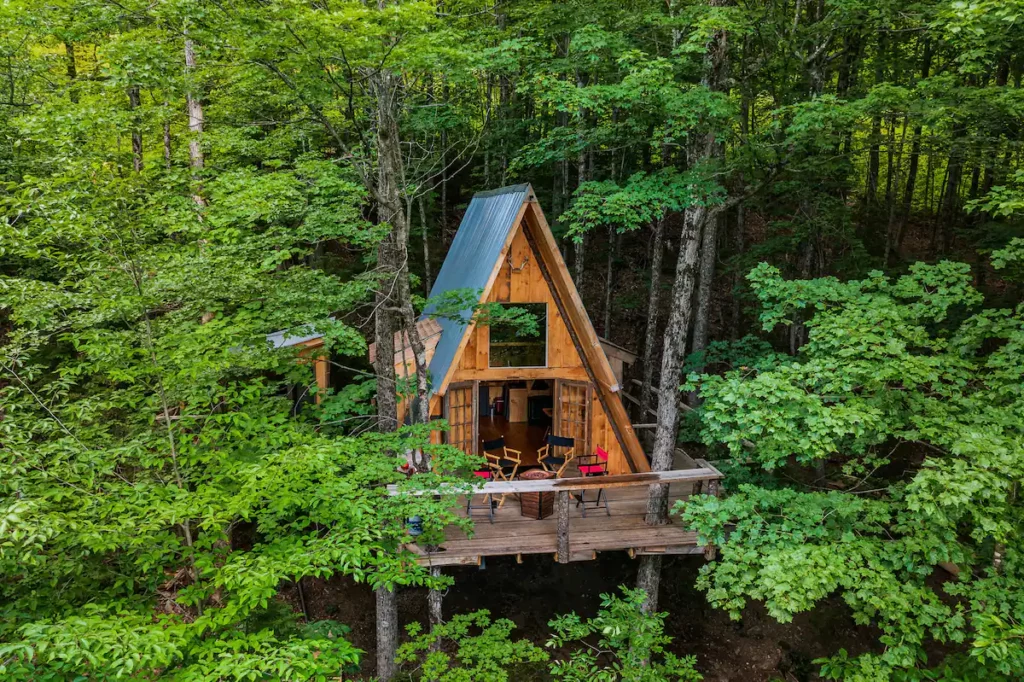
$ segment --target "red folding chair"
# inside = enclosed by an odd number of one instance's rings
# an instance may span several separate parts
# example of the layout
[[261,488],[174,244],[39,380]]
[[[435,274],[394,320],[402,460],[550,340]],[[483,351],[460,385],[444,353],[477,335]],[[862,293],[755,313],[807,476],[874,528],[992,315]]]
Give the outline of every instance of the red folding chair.
[[[474,493],[470,491],[467,495],[467,505],[466,509],[468,517],[472,518],[472,511],[486,509],[488,513],[490,523],[493,524],[494,520],[494,505],[493,498],[491,493],[484,493],[484,497],[486,501],[486,505],[473,505],[473,501]],[[493,476],[493,471],[489,468],[474,470],[473,475],[484,479],[485,483],[491,481]]]
[[[608,476],[608,467],[609,453],[601,447],[596,447],[594,455],[585,455],[577,458],[579,471],[584,478],[598,476]],[[606,493],[603,488],[598,488],[596,499],[592,500],[586,500],[586,491],[581,491],[577,498],[577,507],[582,507],[582,514],[585,518],[588,507],[594,509],[603,506],[606,512],[610,517],[610,510]]]

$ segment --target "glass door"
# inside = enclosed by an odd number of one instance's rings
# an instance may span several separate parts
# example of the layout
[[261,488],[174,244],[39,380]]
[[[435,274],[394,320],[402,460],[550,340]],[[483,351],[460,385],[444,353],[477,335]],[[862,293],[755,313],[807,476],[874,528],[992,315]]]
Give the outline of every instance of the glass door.
[[[556,382],[555,416],[552,434],[575,439],[575,455],[580,456],[590,453],[590,437],[592,390],[591,383],[560,380]],[[560,456],[562,452],[555,452]]]
[[447,443],[455,446],[469,454],[476,454],[478,443],[478,382],[463,382],[450,385],[444,400],[446,417],[450,426],[447,436]]

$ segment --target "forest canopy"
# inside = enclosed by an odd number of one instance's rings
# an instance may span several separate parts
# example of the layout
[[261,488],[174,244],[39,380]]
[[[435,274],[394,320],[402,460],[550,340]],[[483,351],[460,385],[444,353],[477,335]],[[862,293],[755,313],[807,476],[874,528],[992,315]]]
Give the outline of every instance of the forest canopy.
[[[379,613],[391,613],[403,585],[445,590],[453,580],[401,553],[413,516],[423,521],[424,542],[440,539],[447,524],[471,525],[452,506],[480,458],[429,441],[429,384],[415,322],[473,193],[528,181],[545,211],[596,332],[640,356],[626,383],[634,423],[658,422],[645,446],[654,469],[670,469],[677,446],[699,453],[727,473],[721,496],[697,495],[670,510],[655,486],[647,517],[691,526],[718,554],[692,577],[711,605],[739,619],[754,601],[783,623],[837,595],[875,643],[865,652],[837,649],[814,665],[822,678],[858,680],[1014,680],[1024,678],[1024,556],[1020,554],[1024,465],[1024,1],[921,0],[409,1],[8,0],[0,8],[0,672],[4,679],[308,680],[358,674],[387,678],[432,660],[437,679],[465,679],[465,660],[437,655],[438,642],[487,658],[505,641],[505,660],[472,660],[498,680],[516,664],[545,662],[544,642],[512,642],[506,614],[464,616],[408,634],[399,657],[397,627],[379,631],[375,668],[344,622],[310,617],[302,586],[342,575],[375,590]],[[675,655],[658,600],[662,557],[639,558],[638,590],[605,597],[598,617],[585,620],[552,604],[551,676],[576,680],[597,669],[606,679],[698,679],[701,661]],[[406,381],[391,366],[396,331],[408,334],[418,370]],[[269,341],[281,330],[325,339],[314,353]],[[449,495],[387,495],[387,484]],[[331,363],[332,385],[317,387],[315,366]]]

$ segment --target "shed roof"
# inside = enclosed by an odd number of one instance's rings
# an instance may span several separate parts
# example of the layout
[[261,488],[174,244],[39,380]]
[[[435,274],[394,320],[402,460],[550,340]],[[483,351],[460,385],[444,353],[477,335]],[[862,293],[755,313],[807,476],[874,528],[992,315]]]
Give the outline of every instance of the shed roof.
[[310,324],[293,328],[277,331],[266,335],[267,340],[272,344],[275,349],[299,345],[313,340],[322,338],[323,334],[315,330]]
[[[500,260],[509,236],[517,221],[520,211],[531,192],[530,184],[520,184],[476,194],[470,203],[431,291],[431,298],[440,293],[460,289],[484,290],[495,266]],[[447,374],[454,361],[462,339],[472,315],[472,307],[460,311],[460,319],[437,317],[442,333],[429,366],[431,378],[435,389]],[[424,317],[436,312],[436,304],[431,303],[425,308]]]

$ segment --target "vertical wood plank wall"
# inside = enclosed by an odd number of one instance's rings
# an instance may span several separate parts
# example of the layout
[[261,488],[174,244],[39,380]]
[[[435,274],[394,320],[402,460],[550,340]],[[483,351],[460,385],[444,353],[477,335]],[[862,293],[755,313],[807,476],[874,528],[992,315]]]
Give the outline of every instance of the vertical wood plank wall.
[[[451,383],[479,380],[558,379],[589,382],[589,378],[564,321],[560,315],[552,294],[537,264],[537,257],[532,251],[520,226],[517,226],[509,251],[510,259],[506,256],[492,288],[486,297],[486,301],[514,303],[547,303],[548,331],[547,345],[548,357],[547,367],[534,369],[502,368],[488,368],[489,330],[485,326],[472,329],[463,354],[453,375]],[[609,471],[614,474],[631,472],[629,466],[596,391],[590,391],[590,413],[592,417],[589,452],[580,454],[592,454],[594,447],[600,446],[609,452]]]

